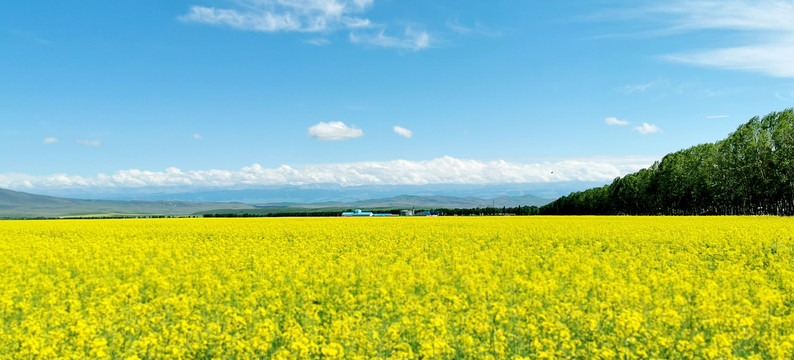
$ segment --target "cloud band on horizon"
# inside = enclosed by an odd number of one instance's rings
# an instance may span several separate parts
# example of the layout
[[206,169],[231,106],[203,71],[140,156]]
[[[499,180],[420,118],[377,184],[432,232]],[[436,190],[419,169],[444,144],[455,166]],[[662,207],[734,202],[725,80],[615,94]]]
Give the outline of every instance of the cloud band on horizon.
[[345,186],[378,185],[476,184],[541,183],[572,181],[608,181],[649,166],[659,158],[637,156],[580,158],[534,163],[507,162],[503,160],[485,161],[444,157],[421,161],[398,160],[377,162],[362,162],[293,166],[285,165],[275,168],[266,168],[256,164],[235,171],[225,170],[182,170],[172,167],[162,171],[150,171],[134,169],[121,170],[109,175],[101,173],[95,176],[86,177],[75,175],[59,174],[38,176],[22,174],[0,174],[0,187],[18,190],[80,188],[200,187],[259,186],[280,185],[333,184]]

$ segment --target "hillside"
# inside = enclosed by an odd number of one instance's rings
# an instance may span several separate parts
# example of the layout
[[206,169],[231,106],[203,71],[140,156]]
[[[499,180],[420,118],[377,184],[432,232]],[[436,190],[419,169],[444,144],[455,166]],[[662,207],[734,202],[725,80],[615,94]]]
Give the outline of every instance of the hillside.
[[515,196],[502,196],[491,199],[483,199],[475,197],[430,196],[412,196],[404,195],[390,198],[362,201],[353,203],[358,207],[408,207],[415,206],[445,208],[481,208],[495,206],[503,207],[528,206],[540,206],[549,203],[551,199],[544,199],[533,195]]
[[503,196],[518,197],[526,195],[536,195],[546,201],[577,191],[604,185],[606,182],[563,181],[565,182],[500,184],[435,184],[413,185],[377,185],[343,186],[331,183],[296,185],[283,185],[242,189],[236,188],[222,188],[198,189],[174,187],[124,188],[109,189],[105,188],[48,189],[46,195],[69,198],[148,201],[221,202],[236,202],[250,204],[303,204],[342,203],[347,204],[374,199],[385,199],[408,195],[427,197],[436,197],[440,196],[461,198],[498,199]]
[[0,189],[0,218],[62,217],[67,216],[97,216],[154,215],[177,216],[189,215],[197,212],[220,208],[243,209],[252,209],[252,205],[236,203],[201,203],[174,201],[119,201],[70,199],[31,194],[22,192]]
[[434,196],[404,195],[375,199],[344,202],[325,202],[304,204],[298,203],[286,203],[266,204],[271,206],[292,207],[309,207],[313,208],[322,207],[365,208],[408,208],[415,207],[438,208],[480,208],[496,206],[501,207],[530,206],[541,206],[549,203],[553,200],[539,197],[533,195],[513,196],[501,196],[489,199],[484,199],[476,197]]
[[620,214],[639,215],[692,215],[703,214],[726,215],[756,215],[761,214],[794,215],[794,109],[788,109],[781,112],[774,112],[762,118],[755,117],[739,127],[725,139],[714,143],[703,144],[666,155],[663,159],[650,167],[614,180],[611,184],[564,196],[541,208],[541,213],[549,215]]
[[72,199],[30,194],[22,192],[0,189],[0,218],[72,217],[83,216],[128,216],[151,215],[180,216],[218,212],[221,208],[223,212],[258,213],[275,213],[313,211],[321,211],[335,213],[344,209],[355,208],[381,209],[418,207],[425,208],[480,208],[491,207],[540,206],[548,203],[552,200],[531,195],[515,196],[502,196],[490,199],[483,199],[475,197],[431,196],[413,196],[405,195],[388,198],[343,202],[295,203],[272,203],[252,205],[243,203],[219,202],[153,201],[129,201]]

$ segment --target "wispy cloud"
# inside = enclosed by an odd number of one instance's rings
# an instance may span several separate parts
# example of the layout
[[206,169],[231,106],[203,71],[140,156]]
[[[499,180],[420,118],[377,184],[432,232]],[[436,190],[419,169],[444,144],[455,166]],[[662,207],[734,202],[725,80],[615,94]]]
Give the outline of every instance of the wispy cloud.
[[321,140],[345,140],[360,137],[364,135],[362,130],[354,127],[350,127],[342,122],[321,122],[308,128],[308,136]]
[[39,36],[35,33],[30,31],[20,30],[10,30],[11,34],[12,34],[18,38],[37,43],[41,45],[52,45],[52,42]]
[[611,126],[615,125],[622,126],[629,125],[629,122],[624,120],[620,120],[614,117],[608,117],[604,119],[606,124]]
[[455,18],[447,21],[446,24],[447,28],[456,33],[463,35],[478,35],[492,37],[496,37],[503,36],[501,32],[484,25],[476,21],[475,21],[473,25],[469,26],[462,24],[459,19]]
[[80,139],[76,141],[78,142],[77,143],[87,146],[97,147],[102,145],[101,141],[99,140],[88,140]]
[[794,58],[794,35],[784,43],[764,44],[752,46],[747,46],[667,55],[665,59],[675,62],[737,70],[742,70],[762,73],[776,77],[794,77],[794,62],[789,60]]
[[203,138],[203,136],[197,133],[193,134],[192,137],[196,140],[202,140]]
[[397,160],[378,162],[364,162],[293,166],[285,165],[275,168],[267,168],[256,164],[237,170],[181,170],[173,167],[162,171],[151,171],[135,169],[121,170],[109,175],[103,174],[88,177],[63,174],[36,176],[20,174],[0,174],[0,187],[23,190],[27,189],[155,187],[161,186],[202,187],[325,184],[339,184],[345,186],[368,185],[478,184],[539,183],[570,181],[607,181],[649,166],[659,158],[651,157],[619,157],[609,158],[599,157],[527,163],[500,160],[488,161],[444,157],[422,161]]
[[641,93],[653,87],[656,83],[654,82],[648,82],[650,83],[642,84],[630,84],[625,86],[624,89],[625,92],[630,94],[633,93]]
[[309,39],[305,40],[306,43],[317,46],[325,46],[330,44],[331,42],[329,39],[325,38],[311,38],[313,39]]
[[789,101],[793,99],[794,99],[794,91],[790,91],[792,92],[786,93],[776,92],[774,95],[776,99],[785,101]]
[[59,139],[58,139],[54,137],[48,137],[44,139],[42,143],[45,144],[53,144],[59,142]]
[[678,34],[711,30],[722,30],[711,34],[718,40],[712,43],[722,43],[736,39],[739,43],[734,46],[685,50],[661,56],[664,60],[693,65],[756,72],[775,77],[794,77],[794,30],[794,2],[781,0],[673,0],[664,2],[650,2],[649,6],[624,12],[621,20],[637,20],[662,25],[651,34],[656,36]]
[[350,41],[354,43],[368,44],[380,47],[401,49],[417,51],[431,47],[431,37],[427,31],[418,31],[408,27],[402,36],[387,35],[384,29],[374,32],[351,32],[349,36]]
[[399,135],[406,138],[410,138],[413,136],[413,132],[411,130],[404,128],[400,126],[394,126],[393,129],[394,132]]
[[370,20],[356,16],[372,5],[374,0],[240,0],[238,8],[220,9],[212,7],[192,6],[188,13],[179,17],[180,21],[225,26],[241,30],[267,32],[293,31],[298,32],[322,32],[335,30],[341,28],[354,28],[367,27],[371,25]]
[[431,37],[427,31],[418,31],[409,26],[405,28],[404,34],[400,35],[387,34],[387,27],[383,24],[378,24],[365,17],[365,13],[372,7],[374,0],[238,0],[235,7],[227,8],[220,8],[201,6],[191,6],[188,12],[177,18],[183,22],[227,27],[239,30],[273,33],[288,32],[322,34],[322,36],[310,38],[302,41],[313,45],[322,46],[330,44],[330,40],[326,35],[340,30],[349,31],[349,40],[354,43],[374,45],[379,47],[416,50],[428,48],[431,44]]
[[662,131],[659,127],[654,124],[649,124],[645,122],[640,126],[638,126],[634,128],[635,130],[641,134],[645,135],[646,134],[650,134],[662,132]]
[[712,115],[705,117],[708,119],[716,119],[727,118],[730,116],[726,115]]

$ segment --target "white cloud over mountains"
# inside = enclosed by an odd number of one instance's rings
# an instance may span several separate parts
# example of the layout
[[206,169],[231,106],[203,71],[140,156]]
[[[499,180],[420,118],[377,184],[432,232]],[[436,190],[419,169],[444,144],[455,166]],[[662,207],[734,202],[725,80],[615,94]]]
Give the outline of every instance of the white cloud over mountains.
[[649,166],[658,158],[651,157],[599,157],[527,163],[511,162],[502,160],[486,161],[455,158],[447,156],[430,160],[420,161],[399,160],[376,162],[362,162],[293,166],[285,165],[275,168],[267,168],[256,164],[237,170],[181,170],[173,167],[162,171],[148,171],[135,169],[121,170],[109,175],[103,174],[87,177],[63,174],[39,176],[20,174],[0,174],[0,187],[18,190],[80,188],[129,188],[178,186],[183,187],[213,187],[273,185],[338,184],[345,186],[370,185],[480,184],[537,183],[572,181],[607,181]]

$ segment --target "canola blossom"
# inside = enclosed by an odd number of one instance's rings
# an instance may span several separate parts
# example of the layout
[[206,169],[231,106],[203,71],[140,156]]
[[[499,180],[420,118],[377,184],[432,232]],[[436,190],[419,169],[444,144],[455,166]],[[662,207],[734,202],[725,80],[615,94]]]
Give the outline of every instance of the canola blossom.
[[204,219],[0,221],[0,359],[478,359],[631,358],[786,359],[794,358],[794,221],[784,217],[521,217],[485,218],[442,217],[434,218],[372,218]]

